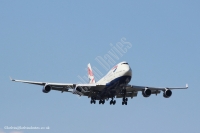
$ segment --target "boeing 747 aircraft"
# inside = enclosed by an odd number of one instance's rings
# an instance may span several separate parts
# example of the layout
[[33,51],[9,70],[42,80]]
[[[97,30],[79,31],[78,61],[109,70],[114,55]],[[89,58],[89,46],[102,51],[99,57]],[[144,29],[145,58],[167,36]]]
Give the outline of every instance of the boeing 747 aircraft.
[[43,82],[39,82],[20,80],[11,79],[12,81],[33,84],[43,86],[43,92],[46,93],[50,92],[51,90],[55,90],[63,92],[70,92],[74,94],[82,96],[86,96],[91,99],[90,103],[95,104],[97,99],[98,101],[99,99],[99,104],[104,104],[105,100],[109,100],[110,97],[110,105],[115,105],[117,101],[113,99],[116,98],[122,98],[122,105],[127,105],[128,99],[128,98],[132,98],[137,96],[138,92],[142,92],[143,97],[148,97],[152,94],[158,95],[162,90],[163,94],[163,97],[168,98],[172,96],[172,90],[177,89],[187,89],[188,85],[186,83],[186,87],[159,87],[139,86],[127,84],[131,81],[132,74],[132,70],[127,62],[121,62],[115,66],[101,79],[97,82],[95,82],[95,79],[93,74],[92,69],[90,64],[88,64],[88,73],[89,83],[87,84],[64,83],[55,83]]

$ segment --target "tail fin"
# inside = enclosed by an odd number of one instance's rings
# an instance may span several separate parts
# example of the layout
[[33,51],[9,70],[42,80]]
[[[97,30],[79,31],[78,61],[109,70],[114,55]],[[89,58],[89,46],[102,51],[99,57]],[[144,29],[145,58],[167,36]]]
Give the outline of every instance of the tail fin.
[[88,74],[89,82],[90,84],[94,84],[95,82],[94,73],[93,75],[92,69],[90,63],[88,65]]

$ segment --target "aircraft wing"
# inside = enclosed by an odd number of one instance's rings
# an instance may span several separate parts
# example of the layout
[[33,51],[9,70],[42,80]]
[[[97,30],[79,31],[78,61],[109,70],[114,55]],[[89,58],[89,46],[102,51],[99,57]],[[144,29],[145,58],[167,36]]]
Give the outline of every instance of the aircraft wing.
[[82,84],[66,83],[58,83],[42,82],[31,81],[23,80],[18,80],[10,78],[11,81],[18,82],[26,83],[31,84],[43,86],[47,86],[47,85],[51,87],[52,90],[55,90],[65,92],[63,91],[68,92],[72,92],[68,90],[71,89],[72,89],[72,91],[78,87],[79,89],[83,94],[86,93],[90,92],[91,90],[94,91],[100,91],[106,86],[104,85],[88,84]]
[[[147,89],[151,90],[151,94],[156,94],[156,95],[160,93],[162,91],[177,89],[186,89],[188,88],[188,84],[187,83],[185,87],[155,87],[143,86],[129,85],[125,86],[126,90],[126,94],[125,96],[128,97],[136,97],[139,91],[145,91],[143,90]],[[123,98],[124,96],[124,93],[119,93],[115,96],[118,98]]]
[[126,90],[129,91],[141,91],[145,89],[149,89],[153,91],[163,91],[167,89],[171,90],[176,89],[187,89],[188,88],[188,84],[187,83],[185,87],[155,87],[143,86],[129,85],[126,86]]

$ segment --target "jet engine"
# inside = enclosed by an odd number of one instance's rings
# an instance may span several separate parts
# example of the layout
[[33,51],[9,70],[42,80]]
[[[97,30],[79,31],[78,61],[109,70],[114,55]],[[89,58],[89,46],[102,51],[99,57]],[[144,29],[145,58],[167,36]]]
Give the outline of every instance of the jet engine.
[[50,92],[51,90],[51,86],[49,85],[45,85],[43,88],[43,92],[46,93]]
[[167,98],[171,97],[172,93],[172,91],[168,89],[166,89],[163,94],[163,97]]
[[78,86],[76,86],[72,93],[75,94],[77,94],[81,96],[82,94],[82,88]]
[[145,97],[149,97],[151,94],[151,90],[147,88],[146,88],[142,91],[142,95]]

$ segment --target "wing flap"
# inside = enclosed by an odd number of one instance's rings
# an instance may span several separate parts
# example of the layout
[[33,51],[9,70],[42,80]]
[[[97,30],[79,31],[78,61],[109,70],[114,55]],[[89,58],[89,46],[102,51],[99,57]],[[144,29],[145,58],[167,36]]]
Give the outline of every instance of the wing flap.
[[[133,91],[131,92],[127,92],[125,97],[129,97],[134,98],[132,97],[137,97],[138,92],[137,91]],[[116,95],[116,98],[123,98],[124,96],[124,94],[122,93],[120,93]]]

